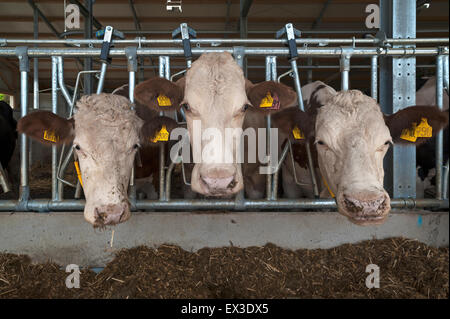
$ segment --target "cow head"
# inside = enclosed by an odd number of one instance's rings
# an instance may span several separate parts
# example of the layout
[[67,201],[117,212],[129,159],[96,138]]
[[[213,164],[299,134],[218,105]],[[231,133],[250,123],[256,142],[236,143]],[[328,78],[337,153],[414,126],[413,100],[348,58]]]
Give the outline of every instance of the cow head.
[[20,119],[18,125],[18,131],[27,135],[44,144],[56,145],[73,143],[74,153],[78,159],[81,173],[81,180],[86,200],[84,212],[85,219],[96,227],[102,227],[108,225],[113,225],[126,221],[130,216],[130,209],[127,193],[130,176],[136,152],[141,144],[152,144],[161,129],[164,124],[169,132],[176,124],[173,120],[166,118],[158,118],[151,122],[145,122],[139,118],[131,108],[131,104],[125,97],[109,94],[83,96],[77,103],[77,111],[73,118],[65,119],[47,111],[37,111]]
[[[291,109],[275,115],[274,120],[277,126],[285,130],[292,130],[295,126],[304,131],[309,140],[315,145],[318,157],[318,162],[325,186],[330,194],[336,198],[339,212],[347,217],[353,222],[360,225],[367,225],[380,224],[385,221],[390,210],[390,197],[383,187],[384,170],[383,165],[383,159],[391,144],[396,143],[417,145],[434,135],[448,124],[448,112],[443,112],[435,107],[426,107],[416,106],[405,108],[391,115],[384,115],[375,100],[356,90],[339,92],[330,98],[324,105],[315,111],[305,113],[297,109]],[[424,119],[433,132],[416,138],[408,138],[406,134],[422,123]]]
[[[172,105],[182,107],[185,113],[193,152],[193,156],[195,164],[192,172],[191,185],[193,191],[209,196],[229,196],[235,194],[243,188],[243,179],[240,165],[237,160],[240,147],[242,129],[245,113],[249,106],[259,108],[263,99],[270,95],[270,105],[261,109],[267,112],[276,111],[295,102],[296,96],[294,91],[282,84],[271,82],[264,82],[257,84],[253,84],[244,77],[242,70],[229,53],[206,53],[194,62],[184,78],[175,83],[162,79],[151,79],[138,85],[135,90],[135,97],[136,101],[153,109],[160,104],[157,99],[162,95],[169,98]],[[154,82],[161,82],[158,88]],[[158,110],[165,110],[162,105]]]

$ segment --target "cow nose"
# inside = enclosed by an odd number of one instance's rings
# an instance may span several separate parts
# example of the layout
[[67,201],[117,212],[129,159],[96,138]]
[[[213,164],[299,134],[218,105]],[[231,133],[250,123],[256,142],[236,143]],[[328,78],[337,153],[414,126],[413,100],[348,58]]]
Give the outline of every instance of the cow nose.
[[204,176],[201,176],[201,178],[204,183],[208,188],[210,191],[221,190],[232,189],[235,185],[235,177],[234,175],[232,176],[216,178]]
[[94,209],[94,213],[95,219],[94,227],[102,227],[110,225],[115,225],[125,221],[129,218],[130,214],[129,208],[125,205],[117,204],[113,205],[111,204],[109,205],[105,205],[99,206]]
[[357,216],[363,217],[376,216],[381,214],[385,211],[387,199],[385,193],[373,192],[369,193],[351,194],[343,194],[344,201],[343,202],[345,206],[347,212]]

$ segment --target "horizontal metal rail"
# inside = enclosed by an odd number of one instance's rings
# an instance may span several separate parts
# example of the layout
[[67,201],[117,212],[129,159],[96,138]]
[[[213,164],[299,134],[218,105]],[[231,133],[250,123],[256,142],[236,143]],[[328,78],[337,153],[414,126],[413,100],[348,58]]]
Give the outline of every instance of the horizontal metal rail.
[[[448,47],[440,48],[436,47],[422,48],[405,48],[359,47],[353,49],[352,56],[368,56],[434,56],[439,54],[448,55],[449,51]],[[99,57],[101,52],[100,48],[41,48],[28,48],[27,52],[29,57],[49,57],[53,56],[72,57]],[[343,48],[339,47],[315,48],[302,47],[297,50],[299,56],[334,57],[340,57],[343,52]],[[181,48],[137,48],[137,56],[184,56],[184,50]],[[285,56],[289,56],[289,49],[272,47],[260,48],[244,47],[245,55],[265,56],[268,55]],[[200,55],[206,52],[228,52],[232,54],[234,51],[232,47],[215,47],[211,48],[192,48],[192,55]],[[16,57],[16,47],[5,47],[0,49],[0,57]],[[125,48],[114,48],[110,50],[110,57],[126,56]]]
[[[192,200],[172,200],[168,201],[146,200],[137,200],[135,206],[135,210],[166,210],[183,211],[206,210],[216,209],[223,210],[258,210],[262,209],[275,210],[324,209],[338,209],[334,199],[303,199],[279,199],[275,201],[269,200],[246,200],[242,202],[230,200],[204,200],[200,199]],[[82,211],[86,202],[83,200],[72,200],[52,201],[48,199],[36,199],[27,201],[26,207],[18,206],[18,201],[14,200],[1,201],[0,211],[31,211],[38,212],[61,211]],[[449,209],[449,200],[423,199],[418,199],[406,198],[404,199],[391,199],[391,207],[395,209],[411,209],[418,208],[445,209]]]
[[[11,44],[69,44],[73,45],[84,44],[96,44],[101,45],[104,40],[90,39],[11,39],[1,38],[0,44],[6,45]],[[219,43],[228,44],[287,44],[287,39],[235,39],[213,38],[206,38],[202,39],[191,39],[191,44],[215,44]],[[381,43],[380,39],[376,38],[359,39],[353,38],[331,39],[323,38],[301,38],[296,40],[296,44],[314,44],[318,45],[339,44],[351,45],[352,44],[377,44]],[[117,45],[124,44],[122,45],[139,44],[144,45],[149,44],[156,45],[167,44],[182,45],[182,39],[147,39],[138,37],[134,39],[120,39],[112,40],[112,44]],[[449,38],[424,38],[402,39],[393,39],[392,38],[381,41],[386,44],[442,44],[449,43]]]

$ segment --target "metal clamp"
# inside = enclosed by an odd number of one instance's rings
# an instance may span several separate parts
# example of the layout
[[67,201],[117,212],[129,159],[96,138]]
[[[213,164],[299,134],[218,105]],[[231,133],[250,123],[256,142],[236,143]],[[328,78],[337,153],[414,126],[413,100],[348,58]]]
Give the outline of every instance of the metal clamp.
[[28,47],[24,46],[19,46],[18,48],[17,46],[15,51],[17,56],[19,60],[19,67],[21,72],[29,72],[30,70],[28,52]]
[[111,59],[109,56],[109,52],[111,48],[112,37],[113,35],[113,30],[114,30],[112,26],[107,26],[105,30],[104,29],[104,34],[102,46],[101,50],[100,59],[103,63],[111,63]]
[[287,40],[289,49],[289,59],[294,59],[298,58],[297,46],[295,41],[296,37],[300,37],[301,36],[301,32],[293,27],[292,23],[288,23],[281,29],[276,33],[276,38],[280,38],[284,35],[286,35]]
[[196,38],[196,31],[188,26],[187,23],[181,23],[179,27],[172,32],[172,37],[174,40],[177,36],[181,34],[182,43],[183,45],[184,55],[186,59],[189,69],[192,58],[192,53],[191,49],[190,36],[194,38]]
[[125,53],[127,60],[127,68],[128,72],[137,72],[137,48],[135,47],[126,47],[125,49]]

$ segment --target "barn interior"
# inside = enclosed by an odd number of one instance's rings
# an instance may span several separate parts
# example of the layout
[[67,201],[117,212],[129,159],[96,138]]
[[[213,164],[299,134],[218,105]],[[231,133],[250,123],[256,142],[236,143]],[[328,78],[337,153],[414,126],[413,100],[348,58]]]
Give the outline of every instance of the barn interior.
[[[406,101],[431,77],[437,76],[439,85],[432,102],[442,108],[448,106],[449,0],[315,0],[122,0],[0,0],[0,98],[11,106],[15,120],[38,110],[52,111],[64,117],[72,116],[70,99],[102,91],[108,93],[127,83],[137,85],[148,78],[179,76],[190,66],[182,40],[186,30],[194,61],[202,50],[228,50],[243,69],[247,78],[255,83],[285,75],[279,81],[296,89],[296,78],[301,86],[319,80],[338,90],[358,89],[378,101],[383,112],[390,114],[410,105]],[[393,211],[384,225],[363,227],[351,224],[337,212],[335,198],[309,198],[287,199],[281,190],[281,181],[267,180],[271,194],[260,200],[251,200],[242,196],[231,199],[204,198],[183,199],[184,166],[168,162],[160,168],[158,199],[132,199],[133,217],[127,222],[97,233],[83,219],[84,200],[70,149],[44,146],[32,140],[20,135],[10,164],[12,191],[4,193],[7,173],[0,172],[0,253],[29,254],[33,261],[44,262],[50,259],[60,264],[76,264],[92,268],[105,267],[120,249],[142,245],[155,246],[170,243],[192,252],[207,247],[261,247],[271,242],[285,249],[326,249],[373,239],[384,239],[383,245],[402,245],[420,250],[408,241],[412,239],[433,247],[446,247],[446,252],[437,249],[432,253],[439,256],[439,267],[448,266],[449,224],[448,175],[448,139],[442,131],[428,151],[438,169],[419,199],[417,186],[416,148],[393,145],[385,159],[385,187],[390,194]],[[286,29],[290,22],[296,30],[297,75],[292,69]],[[412,297],[397,287],[394,291],[368,294],[375,298]],[[126,49],[131,47],[150,52],[136,55],[136,71],[131,71]],[[106,63],[99,56],[106,40],[112,53]],[[448,297],[448,285],[432,292],[431,296]],[[233,298],[240,295],[223,293],[217,288],[212,296]],[[182,289],[166,296],[188,297]],[[359,249],[369,251],[375,244],[364,242]],[[110,43],[105,36],[108,26],[113,28]],[[252,297],[271,296],[268,287],[265,294],[253,293]],[[356,292],[342,297],[367,296]],[[271,61],[275,61],[275,74],[271,73]],[[292,296],[283,289],[280,297]],[[352,256],[352,247],[342,253]],[[291,156],[286,151],[284,160],[289,161]],[[421,285],[421,277],[411,285]],[[328,299],[331,290],[321,295]],[[402,237],[388,243],[390,237]],[[424,273],[430,272],[424,261]],[[128,296],[116,291],[119,298]],[[344,271],[351,272],[352,264]]]

